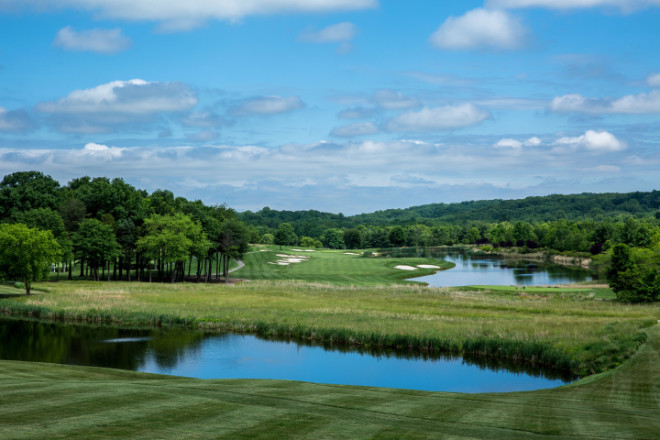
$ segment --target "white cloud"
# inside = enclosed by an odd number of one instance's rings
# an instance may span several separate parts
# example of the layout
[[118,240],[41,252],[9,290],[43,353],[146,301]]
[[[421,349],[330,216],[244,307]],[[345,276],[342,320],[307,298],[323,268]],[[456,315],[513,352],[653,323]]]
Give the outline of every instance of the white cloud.
[[305,31],[299,36],[302,41],[314,43],[328,43],[347,42],[353,39],[357,32],[357,27],[353,24],[349,22],[344,22],[332,25],[318,31],[310,30]]
[[524,146],[527,147],[535,147],[540,146],[542,142],[539,137],[534,136],[534,137],[529,138],[522,142],[514,139],[509,138],[505,138],[498,141],[493,146],[497,148],[504,148],[519,149]]
[[188,140],[195,142],[209,142],[214,140],[218,138],[219,134],[212,130],[206,129],[208,130],[203,130],[192,135],[188,136]]
[[182,121],[184,125],[191,127],[197,127],[210,128],[231,125],[230,121],[214,113],[210,112],[193,112],[185,118]]
[[580,9],[598,7],[614,7],[626,11],[630,11],[649,7],[660,6],[660,0],[487,0],[486,6],[494,8],[516,9],[519,8],[541,8],[565,10],[572,9]]
[[67,96],[55,101],[43,102],[34,107],[36,111],[51,115],[52,121],[62,132],[95,133],[109,131],[111,127],[144,123],[155,120],[160,114],[187,111],[198,103],[196,94],[186,85],[181,83],[149,82],[139,79],[125,81],[114,81],[93,88],[73,91]]
[[121,157],[124,149],[116,147],[109,147],[105,145],[94,143],[87,143],[84,147],[81,153],[84,156],[102,160],[109,160],[116,159]]
[[394,91],[390,89],[380,89],[375,92],[371,100],[381,108],[390,110],[397,109],[405,109],[419,106],[419,101],[412,97],[407,96],[399,92]]
[[523,143],[519,141],[513,139],[507,138],[499,140],[496,144],[495,142],[494,147],[499,148],[509,148],[518,149],[522,147]]
[[535,136],[533,137],[529,138],[523,142],[525,146],[533,147],[540,146],[542,142],[541,139]]
[[648,93],[642,93],[634,95],[629,95],[616,99],[605,99],[587,98],[579,94],[571,94],[555,97],[551,102],[549,108],[551,111],[563,113],[576,112],[595,114],[649,114],[660,113],[660,90],[653,90]]
[[380,130],[374,124],[370,122],[364,123],[357,123],[344,126],[337,127],[333,129],[330,133],[331,136],[340,137],[353,137],[369,135],[377,134]]
[[660,73],[656,73],[647,77],[647,83],[652,87],[660,87]]
[[458,17],[449,17],[430,37],[431,43],[438,48],[455,50],[474,49],[498,49],[509,50],[521,48],[527,44],[529,31],[522,25],[518,19],[503,11],[478,8],[468,11],[465,15]]
[[477,124],[492,116],[489,112],[482,110],[471,104],[467,103],[454,106],[447,106],[431,108],[425,107],[418,111],[411,111],[401,114],[387,122],[387,128],[391,131],[431,131],[448,130],[465,127]]
[[235,21],[250,15],[265,15],[281,13],[314,13],[357,10],[373,8],[378,6],[378,0],[214,0],[40,0],[3,0],[0,4],[0,8],[21,8],[42,11],[46,9],[62,9],[66,8],[88,10],[96,13],[98,17],[110,19],[120,19],[134,21],[144,20],[162,22],[164,30],[184,30],[196,27],[211,19]]
[[131,45],[131,40],[123,35],[121,29],[95,29],[78,32],[70,26],[66,26],[57,33],[54,43],[57,46],[68,50],[96,52],[106,54],[112,54],[126,49]]
[[23,110],[8,110],[0,106],[0,132],[13,133],[24,133],[33,129],[34,125],[28,113]]
[[149,82],[139,79],[135,79],[127,81],[115,81],[97,86],[93,88],[73,91],[69,95],[54,102],[46,102],[38,104],[36,110],[45,113],[116,113],[138,115],[187,110],[197,104],[197,97],[185,84],[178,83]]
[[589,168],[585,168],[584,171],[590,172],[603,173],[617,173],[621,172],[621,168],[617,166],[609,165],[600,165],[593,167]]
[[627,148],[626,144],[618,139],[612,134],[606,131],[601,131],[587,130],[584,135],[573,137],[563,137],[554,142],[558,145],[567,146],[574,148],[583,148],[590,151],[599,152],[610,152],[621,151]]
[[239,116],[266,115],[285,113],[300,109],[305,107],[304,102],[297,96],[284,97],[276,96],[263,96],[245,100],[232,107],[229,111],[232,115]]

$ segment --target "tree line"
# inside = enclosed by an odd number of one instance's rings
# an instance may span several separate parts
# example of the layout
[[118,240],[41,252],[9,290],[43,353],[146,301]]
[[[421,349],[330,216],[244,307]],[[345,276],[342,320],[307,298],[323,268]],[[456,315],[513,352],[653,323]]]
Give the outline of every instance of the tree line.
[[[153,280],[176,282],[192,277],[199,281],[209,281],[213,278],[227,277],[231,258],[239,259],[247,251],[252,232],[238,217],[234,210],[223,205],[208,206],[200,201],[190,201],[167,190],[157,190],[152,193],[138,189],[120,179],[80,177],[63,186],[51,177],[37,171],[15,172],[4,177],[0,183],[0,277],[24,281],[28,294],[31,281],[43,274],[43,263],[31,266],[16,259],[19,249],[26,255],[32,252],[32,261],[47,261],[51,268],[71,279],[75,268],[83,278],[98,280]],[[36,242],[43,243],[41,250],[37,249]]]

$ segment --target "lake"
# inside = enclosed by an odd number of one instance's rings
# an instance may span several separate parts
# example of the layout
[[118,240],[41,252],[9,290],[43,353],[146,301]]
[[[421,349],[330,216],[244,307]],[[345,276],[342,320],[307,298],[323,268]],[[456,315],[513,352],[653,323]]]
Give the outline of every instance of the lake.
[[562,373],[525,366],[489,362],[482,359],[466,359],[448,356],[427,356],[387,351],[356,351],[341,347],[324,346],[262,339],[252,335],[230,334],[208,334],[201,332],[182,330],[140,330],[51,323],[27,320],[0,319],[0,358],[25,361],[106,367],[153,373],[208,379],[233,378],[260,379],[279,379],[334,384],[357,385],[435,391],[451,391],[468,393],[521,391],[555,387],[571,382],[573,378]]
[[575,267],[531,261],[508,259],[497,256],[456,252],[433,252],[426,255],[455,263],[455,267],[451,269],[440,271],[428,276],[414,278],[410,280],[428,283],[431,287],[445,287],[475,285],[526,285],[530,286],[568,284],[593,280],[592,272],[586,269]]

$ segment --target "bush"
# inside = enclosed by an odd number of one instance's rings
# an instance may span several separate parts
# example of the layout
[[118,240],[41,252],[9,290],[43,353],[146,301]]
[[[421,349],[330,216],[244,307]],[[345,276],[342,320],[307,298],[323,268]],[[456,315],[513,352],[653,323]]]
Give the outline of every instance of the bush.
[[22,282],[14,282],[13,285],[15,288],[24,290],[25,288],[25,284]]

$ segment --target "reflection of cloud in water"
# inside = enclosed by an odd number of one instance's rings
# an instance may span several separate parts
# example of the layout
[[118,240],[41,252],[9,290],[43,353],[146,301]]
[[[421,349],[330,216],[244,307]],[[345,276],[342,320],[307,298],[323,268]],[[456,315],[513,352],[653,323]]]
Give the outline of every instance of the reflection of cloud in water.
[[142,342],[149,341],[153,339],[150,337],[124,337],[126,338],[121,338],[107,339],[100,342],[105,343],[123,343]]

